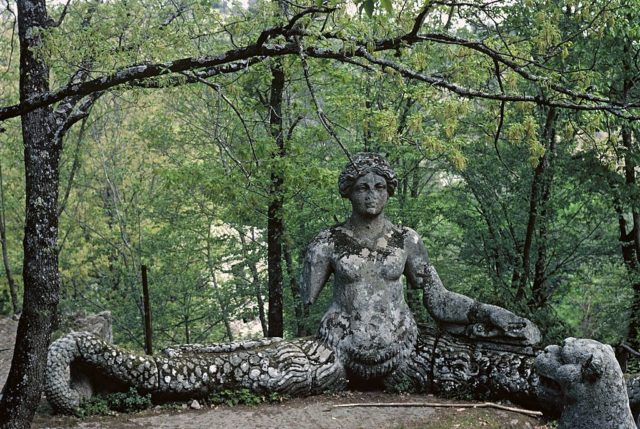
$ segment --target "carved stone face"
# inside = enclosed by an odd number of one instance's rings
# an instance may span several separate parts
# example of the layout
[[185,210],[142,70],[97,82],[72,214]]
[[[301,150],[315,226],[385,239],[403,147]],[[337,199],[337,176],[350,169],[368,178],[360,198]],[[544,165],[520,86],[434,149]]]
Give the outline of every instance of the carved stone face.
[[558,429],[624,428],[628,429],[635,428],[632,417],[622,372],[611,347],[589,339],[567,338],[561,346],[551,345],[536,357],[535,368],[540,381],[536,394],[540,400],[555,400],[562,405],[562,413],[558,421]]
[[372,172],[370,172],[357,179],[352,187],[349,197],[351,202],[353,211],[358,214],[365,217],[374,217],[382,213],[389,197],[386,179]]

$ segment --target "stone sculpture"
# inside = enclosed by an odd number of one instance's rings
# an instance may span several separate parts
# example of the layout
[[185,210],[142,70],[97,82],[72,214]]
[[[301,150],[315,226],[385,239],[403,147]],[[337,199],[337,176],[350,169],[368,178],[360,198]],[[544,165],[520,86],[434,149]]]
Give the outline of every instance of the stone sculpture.
[[[82,400],[98,392],[134,387],[159,399],[185,399],[205,396],[220,389],[248,388],[254,391],[306,395],[323,391],[344,389],[350,383],[386,387],[402,386],[406,388],[479,398],[506,398],[532,408],[542,408],[548,400],[533,367],[535,352],[531,346],[540,340],[540,332],[531,322],[499,307],[480,303],[468,297],[446,290],[428,259],[427,253],[418,234],[409,228],[394,225],[383,216],[384,207],[397,186],[396,174],[379,154],[365,153],[356,155],[343,171],[339,180],[340,194],[352,201],[352,215],[346,222],[321,232],[309,246],[303,267],[302,279],[304,302],[313,303],[330,276],[334,275],[333,301],[322,320],[318,336],[293,340],[267,339],[230,344],[186,345],[168,348],[159,356],[144,356],[124,351],[88,333],[73,333],[57,341],[50,347],[45,389],[49,401],[57,411],[72,412]],[[406,276],[409,286],[424,290],[424,302],[439,328],[418,328],[404,299],[401,275]]]
[[435,320],[450,332],[467,335],[472,338],[486,338],[528,345],[537,343],[540,339],[540,332],[531,322],[499,307],[479,303],[465,296],[446,290],[428,259],[427,252],[418,234],[410,228],[393,225],[384,215],[384,209],[389,197],[393,195],[398,182],[395,173],[381,155],[373,153],[359,153],[344,169],[339,178],[339,189],[342,196],[351,200],[352,214],[346,222],[321,232],[309,246],[303,268],[302,281],[305,304],[312,304],[331,274],[335,276],[333,302],[321,322],[319,337],[336,352],[350,376],[367,380],[386,376],[406,365],[416,343],[417,329],[413,316],[405,302],[401,277],[406,276],[409,286],[424,290],[424,304]]
[[612,348],[593,340],[569,338],[561,346],[553,345],[546,347],[543,353],[539,354],[535,361],[535,366],[540,382],[537,386],[540,395],[551,399],[555,397],[563,406],[558,423],[558,429],[636,429],[631,412],[623,375]]
[[109,343],[113,343],[112,322],[112,315],[110,311],[103,311],[99,313],[87,315],[83,314],[77,315],[71,322],[70,331],[81,332],[89,332],[103,339]]

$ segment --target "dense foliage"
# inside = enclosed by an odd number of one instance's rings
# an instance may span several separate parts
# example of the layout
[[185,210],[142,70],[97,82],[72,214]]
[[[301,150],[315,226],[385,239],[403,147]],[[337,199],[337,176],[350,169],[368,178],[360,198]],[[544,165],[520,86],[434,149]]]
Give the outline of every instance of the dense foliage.
[[[59,256],[62,280],[61,315],[110,309],[114,315],[116,341],[143,346],[140,268],[149,266],[155,341],[161,344],[236,339],[238,321],[253,320],[266,333],[264,303],[267,299],[266,230],[274,174],[282,178],[283,260],[286,336],[313,332],[331,292],[327,286],[323,299],[308,312],[301,307],[297,281],[305,246],[321,229],[344,220],[350,208],[336,191],[337,174],[347,161],[345,152],[376,151],[386,153],[401,177],[397,195],[387,208],[390,219],[418,230],[446,287],[497,304],[533,318],[551,341],[570,335],[616,342],[627,338],[635,289],[640,281],[638,262],[624,256],[620,245],[638,246],[638,186],[635,180],[639,131],[633,110],[620,107],[637,101],[638,2],[624,0],[546,2],[526,0],[505,2],[433,2],[419,33],[426,37],[364,60],[337,61],[304,54],[261,59],[234,73],[199,77],[191,71],[138,81],[101,93],[88,115],[66,133],[61,163]],[[142,0],[103,3],[89,0],[50,5],[52,17],[66,16],[60,25],[46,30],[40,55],[47,60],[52,87],[62,86],[80,66],[99,77],[129,65],[214,54],[254,42],[262,30],[286,21],[302,8],[294,3],[258,2],[246,7],[205,1],[153,2]],[[354,50],[363,43],[376,51],[376,41],[411,31],[423,2],[357,2],[352,6],[330,1],[323,6],[338,8],[310,14],[296,23],[305,33],[301,47]],[[20,123],[7,119],[0,134],[0,170],[2,245],[7,254],[1,277],[0,312],[12,312],[8,274],[21,290],[22,241],[24,194]],[[18,50],[11,2],[3,7],[0,52],[0,106],[17,103]],[[282,113],[284,150],[278,152],[269,120],[273,68],[285,71]],[[452,91],[408,75],[404,69],[481,93],[533,95],[533,100],[510,100]],[[500,54],[499,59],[466,44],[438,39],[437,34],[477,42]],[[422,319],[420,296],[408,296]],[[572,98],[570,93],[591,94],[600,99]],[[608,108],[584,108],[600,104]]]

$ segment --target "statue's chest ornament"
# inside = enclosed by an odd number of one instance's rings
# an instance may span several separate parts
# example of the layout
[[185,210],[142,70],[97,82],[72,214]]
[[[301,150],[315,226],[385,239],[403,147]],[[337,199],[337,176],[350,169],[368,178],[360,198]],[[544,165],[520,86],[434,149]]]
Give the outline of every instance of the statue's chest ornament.
[[402,234],[394,230],[387,230],[384,234],[380,234],[377,238],[368,240],[358,237],[351,231],[340,228],[336,228],[333,235],[334,243],[334,262],[336,272],[344,278],[353,281],[370,276],[381,276],[389,280],[396,280],[402,275],[406,255],[402,245],[403,243]]
[[335,245],[336,253],[340,255],[346,254],[359,256],[364,259],[379,260],[393,255],[403,250],[403,237],[401,233],[392,229],[386,228],[381,232],[370,237],[359,235],[348,229],[339,227],[335,229],[332,233]]

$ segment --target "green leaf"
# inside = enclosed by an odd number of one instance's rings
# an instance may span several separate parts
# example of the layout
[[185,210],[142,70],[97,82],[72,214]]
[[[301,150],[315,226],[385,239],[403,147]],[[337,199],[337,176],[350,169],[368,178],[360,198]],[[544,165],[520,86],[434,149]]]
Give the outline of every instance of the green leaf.
[[386,12],[390,14],[393,13],[393,7],[392,0],[381,0],[381,3]]
[[375,7],[374,0],[365,0],[363,3],[363,7],[366,13],[369,17],[372,17],[374,10],[374,5]]

